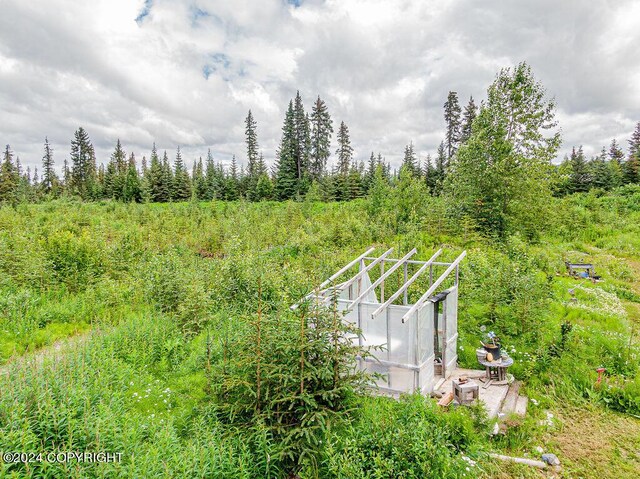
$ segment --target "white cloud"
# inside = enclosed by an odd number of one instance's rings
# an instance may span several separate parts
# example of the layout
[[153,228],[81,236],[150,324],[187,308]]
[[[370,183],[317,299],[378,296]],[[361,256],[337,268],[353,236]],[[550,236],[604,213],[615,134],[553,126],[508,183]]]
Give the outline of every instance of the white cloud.
[[458,91],[462,104],[472,95],[480,101],[498,69],[526,60],[558,104],[558,116],[563,130],[565,150],[582,143],[589,155],[615,137],[624,145],[640,115],[640,33],[637,28],[640,4],[629,1],[553,1],[483,2],[468,0],[430,2],[343,0],[303,0],[298,8],[284,1],[164,0],[96,0],[88,3],[71,0],[2,0],[0,27],[0,142],[10,143],[24,164],[39,165],[45,135],[54,145],[58,165],[67,155],[74,130],[81,125],[89,131],[101,161],[106,161],[117,138],[138,157],[148,154],[154,140],[160,150],[181,147],[188,162],[211,148],[217,159],[243,158],[244,117],[250,107],[257,120],[261,147],[267,159],[273,161],[286,105],[299,89],[309,109],[316,94],[326,99],[336,127],[343,120],[348,124],[358,158],[365,159],[373,149],[397,164],[409,140],[421,153],[434,152],[443,136],[442,106],[450,89]]

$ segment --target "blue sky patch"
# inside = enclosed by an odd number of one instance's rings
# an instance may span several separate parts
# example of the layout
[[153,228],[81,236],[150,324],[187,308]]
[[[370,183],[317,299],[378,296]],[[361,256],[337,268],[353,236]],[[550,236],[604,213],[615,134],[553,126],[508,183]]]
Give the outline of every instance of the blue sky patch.
[[144,4],[142,9],[138,15],[135,19],[136,22],[139,26],[143,21],[150,13],[151,8],[152,6],[153,0],[145,0]]
[[[205,79],[208,79],[211,74],[220,70],[226,70],[230,69],[231,61],[229,57],[223,53],[215,53],[210,56],[211,63],[205,64],[202,71]],[[229,75],[223,75],[223,79],[227,80]]]

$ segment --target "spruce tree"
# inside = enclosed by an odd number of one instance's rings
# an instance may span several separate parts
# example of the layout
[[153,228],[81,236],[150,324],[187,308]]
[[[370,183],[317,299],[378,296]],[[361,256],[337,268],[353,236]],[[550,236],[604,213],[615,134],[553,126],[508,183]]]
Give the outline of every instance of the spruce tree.
[[54,166],[53,154],[53,150],[50,145],[46,136],[44,146],[44,155],[42,160],[43,164],[42,175],[43,173],[42,182],[42,188],[45,194],[52,194],[57,185],[58,181]]
[[640,183],[640,121],[636,126],[636,127],[629,141],[629,149],[627,161],[623,164],[623,179],[625,184],[635,184]]
[[319,96],[313,106],[310,119],[312,128],[311,139],[310,172],[312,179],[317,181],[321,179],[325,173],[328,159],[330,155],[330,144],[333,131],[333,124],[325,102]]
[[174,172],[172,182],[171,197],[173,201],[183,201],[191,199],[191,182],[182,158],[180,149],[178,146],[174,166]]
[[[115,199],[119,199],[118,186],[118,182],[117,175],[118,177],[117,167],[115,162],[112,157],[107,165],[106,169],[104,170],[104,174],[100,181],[103,186],[103,195],[108,198]],[[103,175],[99,175],[100,178]]]
[[126,154],[122,147],[119,138],[114,151],[110,160],[115,163],[115,175],[113,185],[113,197],[118,200],[123,200],[123,195],[124,187],[128,173],[128,165],[126,159]]
[[74,137],[71,143],[71,186],[71,192],[78,195],[84,199],[88,199],[92,195],[97,171],[94,148],[86,131],[81,127],[75,132]]
[[355,199],[360,198],[364,196],[363,179],[362,175],[364,166],[361,162],[360,166],[356,161],[353,161],[349,172],[348,179],[348,199]]
[[402,166],[411,176],[418,177],[420,176],[420,168],[418,167],[417,160],[414,150],[413,144],[411,141],[410,144],[405,146],[404,155]]
[[447,156],[447,160],[450,161],[457,149],[460,142],[461,134],[461,121],[460,117],[461,113],[461,109],[459,105],[457,93],[454,91],[450,91],[447,100],[444,105],[444,117],[446,125],[446,133],[445,144]]
[[247,151],[247,156],[248,174],[249,178],[254,179],[257,183],[258,171],[258,162],[259,158],[258,153],[257,129],[257,124],[253,117],[251,110],[250,109],[245,120],[245,135]]
[[290,199],[300,193],[298,172],[299,172],[298,164],[296,159],[294,107],[292,101],[290,101],[285,117],[282,132],[282,136],[277,155],[275,179],[275,193],[278,199],[283,200]]
[[65,158],[63,161],[63,176],[64,190],[65,194],[71,194],[71,172],[68,164],[68,160]]
[[572,150],[570,158],[571,171],[570,176],[570,190],[572,193],[579,192],[585,192],[589,190],[591,186],[591,178],[589,168],[585,159],[582,146],[581,145],[576,152],[575,146]]
[[466,142],[471,135],[472,129],[472,124],[477,114],[477,108],[474,101],[473,97],[471,95],[469,102],[465,108],[463,115],[460,137],[460,143]]
[[338,148],[337,147],[336,152],[338,163],[338,173],[346,177],[349,173],[351,162],[353,155],[353,149],[351,146],[348,127],[342,120],[337,136]]
[[240,195],[239,187],[240,179],[238,172],[237,161],[235,155],[232,155],[232,159],[230,167],[228,172],[225,176],[223,199],[231,201],[239,199]]
[[636,156],[640,155],[640,122],[638,122],[633,133],[631,137],[628,141],[629,145],[629,156]]
[[166,186],[168,194],[168,199],[166,200],[171,202],[173,193],[173,170],[170,163],[166,149],[163,153],[162,164],[162,175],[163,181]]
[[309,184],[309,164],[311,148],[311,133],[309,116],[306,114],[300,93],[298,91],[295,98],[294,105],[294,148],[297,168],[298,194],[304,194]]
[[433,181],[434,189],[433,193],[436,195],[440,195],[445,180],[447,175],[447,165],[448,163],[446,150],[444,142],[441,142],[438,148],[435,162],[434,177]]
[[377,162],[373,151],[372,151],[369,159],[365,176],[364,181],[364,189],[368,192],[372,185],[374,180],[377,166]]
[[606,190],[611,189],[614,185],[614,180],[611,173],[611,170],[607,164],[607,150],[603,147],[599,156],[593,157],[588,164],[588,169],[590,180],[590,187],[595,188],[600,188]]
[[613,139],[611,142],[608,153],[609,161],[616,161],[620,166],[624,161],[624,153],[617,143],[617,139]]
[[[33,192],[31,173],[30,167],[27,167],[26,171],[22,174],[19,175],[18,180],[17,196],[19,202],[25,203],[34,202],[34,190]],[[16,158],[16,163],[19,164],[19,158]]]
[[268,200],[272,199],[273,195],[273,185],[271,180],[266,173],[262,173],[259,177],[256,187],[255,194],[255,201],[259,201]]
[[423,173],[427,187],[430,193],[434,195],[438,186],[438,177],[430,155],[427,155],[426,159]]
[[166,202],[170,200],[170,185],[167,180],[165,167],[158,156],[155,143],[154,142],[152,149],[150,160],[150,166],[148,172],[148,184],[150,201],[155,202]]
[[219,177],[217,173],[217,169],[210,149],[208,149],[207,157],[205,165],[205,193],[202,199],[208,200],[212,200],[220,197],[220,184]]
[[205,200],[207,195],[207,184],[206,179],[204,173],[204,168],[203,164],[202,157],[199,157],[198,161],[194,163],[193,176],[192,174],[193,191],[194,197],[198,200]]
[[126,202],[141,202],[143,198],[142,183],[137,170],[135,156],[132,151],[127,164],[122,193],[122,200]]
[[10,144],[6,146],[2,162],[0,165],[0,203],[4,202],[5,203],[16,204],[18,199],[18,190],[20,178],[19,172],[17,167],[13,160],[13,153],[10,148]]

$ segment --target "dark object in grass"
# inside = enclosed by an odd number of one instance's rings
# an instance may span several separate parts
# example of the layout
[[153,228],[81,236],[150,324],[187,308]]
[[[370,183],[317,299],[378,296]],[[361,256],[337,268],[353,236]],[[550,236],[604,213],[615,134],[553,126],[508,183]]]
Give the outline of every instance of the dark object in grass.
[[573,277],[579,279],[585,278],[583,279],[599,280],[601,277],[595,274],[595,269],[593,264],[589,263],[572,263],[565,261],[565,265],[567,269],[568,274]]

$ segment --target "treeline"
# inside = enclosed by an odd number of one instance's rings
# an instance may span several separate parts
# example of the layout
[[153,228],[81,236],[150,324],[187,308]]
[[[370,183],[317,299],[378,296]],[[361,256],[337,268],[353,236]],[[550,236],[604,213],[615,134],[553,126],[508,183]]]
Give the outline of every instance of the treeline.
[[[337,147],[334,151],[331,145],[334,132],[333,122],[325,102],[319,96],[308,114],[299,93],[289,103],[284,119],[281,138],[274,167],[268,168],[258,145],[257,124],[250,110],[245,120],[246,164],[239,167],[235,154],[229,166],[214,161],[211,151],[194,161],[191,171],[186,168],[179,146],[171,162],[166,150],[160,155],[154,143],[149,159],[145,156],[138,165],[134,154],[127,154],[118,140],[107,164],[97,164],[95,150],[87,132],[81,127],[74,133],[69,159],[64,159],[61,176],[56,173],[52,147],[45,138],[41,172],[24,169],[7,144],[0,173],[0,201],[13,203],[38,201],[63,196],[77,196],[84,200],[113,199],[128,202],[159,202],[214,199],[229,200],[244,198],[251,201],[299,199],[308,195],[327,201],[345,201],[365,196],[372,186],[377,171],[389,184],[399,177],[399,170],[393,170],[381,153],[371,153],[367,162],[355,160],[348,127],[343,121],[338,125],[336,136]],[[472,98],[462,118],[456,92],[451,92],[445,105],[446,139],[441,143],[434,161],[428,156],[422,165],[411,143],[405,147],[402,167],[413,176],[424,178],[432,194],[439,194],[450,160],[459,145],[469,134],[477,109]],[[329,158],[335,153],[335,164],[329,169]]]
[[19,158],[15,158],[10,146],[6,146],[0,172],[0,202],[30,202],[65,196],[75,196],[85,200],[111,199],[128,202],[159,202],[195,200],[234,200],[242,198],[252,201],[296,199],[311,193],[324,200],[349,200],[367,195],[377,167],[390,182],[394,173],[381,154],[372,154],[368,164],[354,161],[348,128],[344,121],[340,124],[337,135],[337,165],[329,171],[328,160],[332,153],[331,146],[333,124],[325,102],[318,97],[310,114],[306,112],[299,92],[290,102],[285,116],[276,164],[269,170],[259,148],[256,122],[250,110],[245,120],[246,164],[239,167],[235,154],[229,167],[215,161],[209,149],[205,158],[197,158],[189,172],[179,147],[171,161],[166,150],[160,155],[154,143],[148,161],[145,155],[138,165],[134,154],[127,154],[118,140],[107,164],[97,165],[95,150],[87,132],[81,127],[75,132],[68,162],[65,158],[60,177],[56,172],[52,147],[45,138],[41,173],[22,168]]
[[[245,120],[246,161],[240,167],[235,155],[228,167],[214,160],[210,150],[187,168],[178,147],[171,161],[166,150],[160,155],[154,143],[148,160],[144,155],[139,165],[133,153],[127,154],[118,140],[108,162],[98,166],[94,148],[87,132],[81,127],[74,133],[69,159],[64,159],[61,176],[56,173],[52,148],[45,138],[41,171],[23,168],[7,144],[0,168],[0,203],[35,202],[62,196],[74,196],[86,200],[112,199],[127,202],[161,202],[195,200],[234,200],[242,198],[252,201],[299,199],[305,197],[327,201],[344,201],[366,196],[377,180],[394,185],[402,173],[424,183],[430,194],[438,196],[444,193],[445,186],[457,183],[450,177],[456,169],[452,167],[461,148],[466,146],[475,131],[490,131],[497,118],[488,119],[489,124],[477,125],[478,114],[497,100],[489,98],[477,107],[472,96],[464,109],[460,105],[457,93],[452,91],[444,104],[445,136],[433,157],[419,158],[412,142],[405,146],[401,169],[392,169],[381,153],[371,153],[367,162],[355,159],[347,124],[343,120],[335,132],[337,148],[333,151],[334,124],[325,102],[319,97],[314,101],[310,113],[306,111],[299,91],[289,103],[285,115],[275,163],[270,169],[266,164],[258,142],[257,123],[250,110]],[[640,182],[640,122],[629,141],[628,156],[624,153],[615,140],[597,156],[587,161],[580,146],[558,166],[551,166],[551,186],[556,196],[598,188],[606,190],[627,184]],[[521,64],[514,71],[531,82],[535,82],[526,64]],[[523,148],[517,147],[510,153],[513,158],[522,153]],[[481,164],[486,153],[478,150],[476,160]],[[519,122],[524,126],[527,120],[523,114]],[[334,153],[333,167],[329,167],[329,160]],[[549,166],[552,158],[544,157]],[[514,137],[506,144],[512,145]]]
[[556,190],[559,195],[590,191],[592,189],[599,189],[608,190],[628,184],[640,184],[640,123],[638,123],[629,141],[629,151],[627,157],[614,138],[607,150],[604,146],[599,154],[586,160],[582,147],[573,148],[570,156],[565,156],[564,160],[558,167],[558,173],[559,181]]

